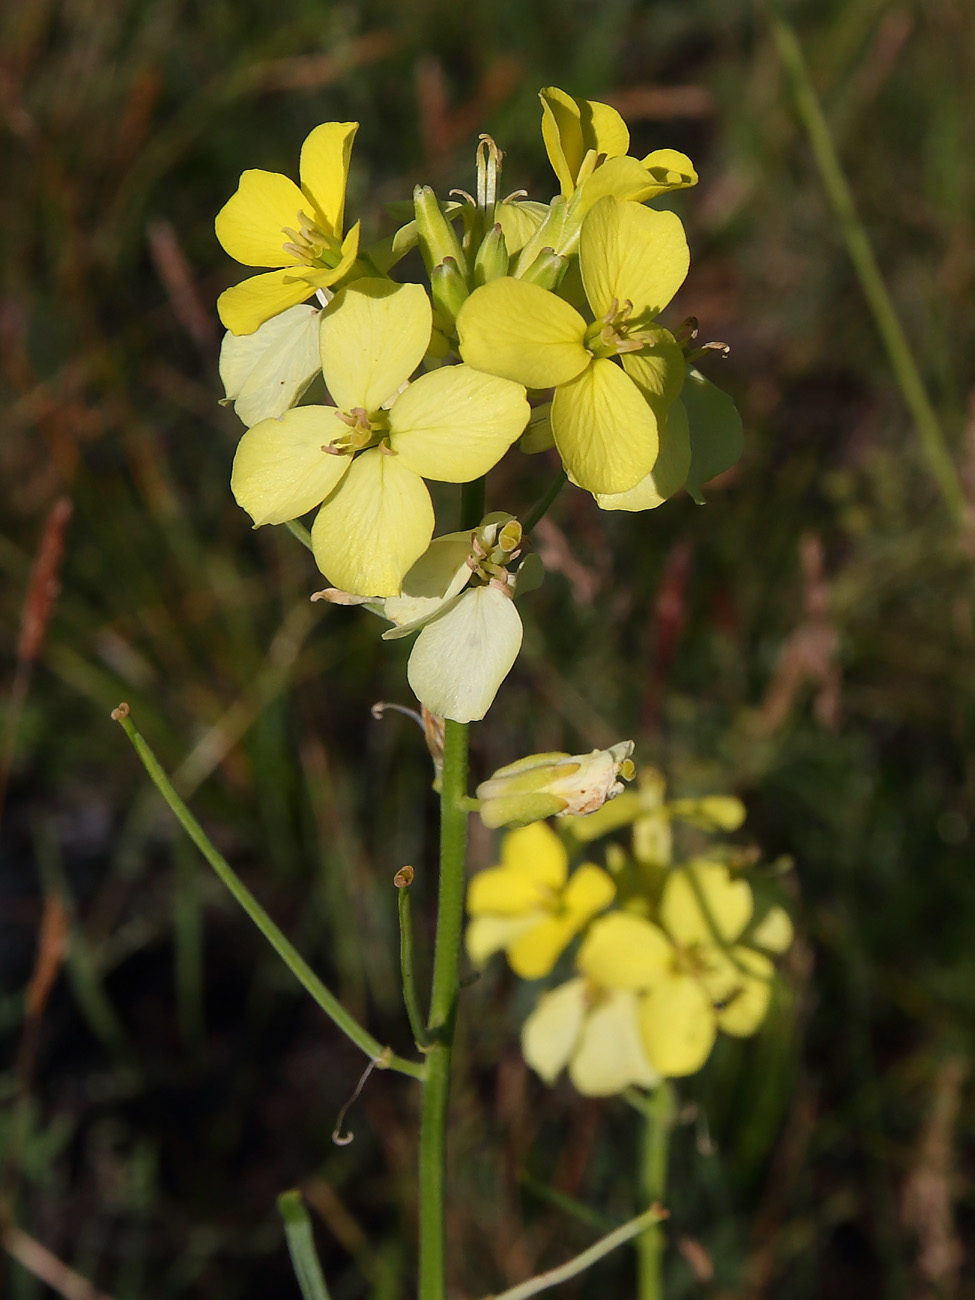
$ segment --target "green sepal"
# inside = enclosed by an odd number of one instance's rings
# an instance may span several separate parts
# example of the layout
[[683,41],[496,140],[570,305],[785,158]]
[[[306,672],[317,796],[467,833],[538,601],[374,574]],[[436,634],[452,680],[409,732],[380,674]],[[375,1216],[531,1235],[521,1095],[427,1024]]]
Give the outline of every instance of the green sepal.
[[452,329],[458,313],[469,295],[466,279],[460,270],[458,264],[451,256],[430,271],[431,294],[434,305],[443,323]]
[[553,291],[558,289],[568,264],[568,259],[555,253],[552,248],[543,248],[534,261],[519,278],[524,282],[535,284],[542,288]]
[[478,247],[474,262],[473,277],[475,288],[492,280],[508,274],[509,256],[505,238],[500,224],[497,223],[489,229]]

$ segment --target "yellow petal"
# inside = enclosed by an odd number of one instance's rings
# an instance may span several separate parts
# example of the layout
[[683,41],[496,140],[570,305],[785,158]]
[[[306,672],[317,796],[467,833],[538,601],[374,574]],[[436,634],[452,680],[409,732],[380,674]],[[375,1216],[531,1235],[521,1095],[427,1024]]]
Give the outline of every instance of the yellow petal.
[[784,953],[793,941],[793,925],[788,913],[780,906],[772,906],[761,919],[748,936],[748,942],[760,948],[776,953]]
[[606,510],[641,511],[655,508],[671,497],[685,482],[690,464],[690,450],[686,414],[679,399],[672,407],[660,437],[659,452],[653,468],[635,487],[626,492],[614,494],[594,494],[600,508]]
[[565,884],[568,874],[568,855],[559,835],[542,821],[506,834],[502,841],[501,853],[502,863],[507,867],[516,870],[552,891],[560,890]]
[[580,222],[596,202],[608,195],[630,202],[641,202],[655,192],[659,192],[646,168],[637,159],[628,156],[611,158],[593,172],[584,182],[573,204],[573,217]]
[[426,549],[434,528],[434,511],[424,482],[396,458],[375,447],[356,457],[344,479],[323,505],[312,528],[313,553],[320,568],[334,586],[356,595],[392,596],[398,594],[405,573]]
[[295,229],[299,222],[299,213],[307,207],[307,202],[298,186],[288,178],[278,173],[255,169],[243,172],[237,189],[215,218],[215,232],[218,240],[231,257],[247,266],[281,267],[298,264],[299,259],[282,247],[293,238],[285,232],[285,228]]
[[409,684],[419,700],[432,712],[458,722],[481,720],[490,707],[501,684],[516,660],[522,642],[523,628],[512,599],[504,592],[489,585],[465,590],[455,603],[424,626],[411,652],[407,670]]
[[542,133],[548,157],[559,180],[563,195],[569,197],[575,189],[580,168],[589,149],[610,157],[626,153],[629,146],[629,134],[624,121],[616,110],[602,103],[576,99],[556,87],[548,87],[539,92],[543,108]]
[[645,201],[661,193],[689,187],[698,184],[698,175],[690,159],[681,152],[670,149],[660,149],[651,152],[641,160],[643,167],[649,172],[653,187],[651,191],[643,195],[640,201]]
[[330,122],[317,126],[305,140],[301,150],[300,163],[300,174],[303,190],[324,222],[326,233],[340,238],[343,225],[345,197],[351,151],[358,124],[354,122]]
[[657,418],[636,386],[614,361],[597,358],[581,375],[557,388],[552,403],[551,422],[556,444],[568,474],[580,486],[593,493],[620,493],[633,487],[653,468],[658,452]]
[[737,947],[731,952],[741,968],[737,987],[717,1014],[718,1027],[724,1032],[734,1036],[744,1037],[754,1034],[766,1016],[771,999],[774,976],[774,968],[770,959],[764,955],[743,947]]
[[320,331],[321,358],[326,385],[337,407],[347,412],[359,406],[369,413],[376,412],[407,380],[420,363],[430,339],[432,315],[429,299],[420,284],[398,285],[386,280],[365,278],[356,280],[338,293],[323,313]]
[[700,983],[689,975],[675,974],[642,996],[639,1016],[642,1039],[649,1061],[662,1075],[671,1077],[688,1075],[699,1069],[707,1059],[716,1037],[715,1015],[706,992]]
[[624,369],[656,412],[662,423],[682,391],[686,370],[683,352],[669,331],[658,326],[645,330],[651,339],[646,347],[637,352],[624,353],[620,358]]
[[746,880],[732,878],[727,867],[720,863],[700,862],[671,872],[666,880],[660,902],[660,920],[675,942],[685,945],[697,943],[712,944],[716,936],[728,943],[739,937],[751,917],[753,906],[751,890]]
[[522,1032],[522,1050],[526,1062],[546,1082],[551,1084],[568,1062],[575,1048],[585,1020],[587,1005],[587,981],[578,978],[569,981],[541,997],[536,1008],[525,1022]]
[[293,408],[278,419],[266,419],[253,426],[241,439],[234,460],[231,485],[236,500],[252,517],[256,526],[281,523],[300,517],[324,500],[350,468],[349,457],[329,454],[322,449],[344,426],[337,422],[333,408],[319,406]]
[[641,917],[625,912],[614,912],[592,923],[577,958],[578,967],[597,984],[605,988],[644,989],[657,981],[668,971],[674,957],[673,946],[659,927]]
[[321,370],[318,341],[318,310],[309,306],[297,305],[268,320],[252,334],[239,336],[227,332],[220,350],[219,369],[228,400],[234,401],[235,412],[248,428],[264,419],[280,416],[298,400]]
[[563,902],[567,913],[572,918],[576,928],[580,928],[589,918],[609,905],[615,896],[616,888],[612,878],[606,871],[590,863],[583,863],[573,873],[565,890]]
[[506,948],[515,941],[524,930],[536,925],[536,917],[521,915],[513,917],[503,917],[492,915],[476,916],[468,925],[465,936],[465,946],[469,959],[477,966],[483,965],[493,954]]
[[548,206],[537,202],[516,200],[504,200],[496,206],[495,213],[497,222],[501,225],[509,255],[513,257],[532,237],[548,214],[549,210]]
[[400,395],[390,411],[390,444],[407,465],[426,478],[446,482],[468,482],[483,475],[497,463],[526,426],[530,413],[523,385],[462,365],[444,367],[421,376]]
[[660,1075],[648,1061],[639,1030],[637,995],[629,991],[616,989],[595,1006],[586,1017],[578,1043],[570,1061],[569,1077],[580,1094],[591,1096],[606,1096],[621,1092],[631,1086],[651,1087],[659,1082]]
[[527,872],[508,866],[499,866],[483,870],[474,875],[469,884],[467,898],[467,910],[471,915],[490,914],[505,916],[522,915],[531,911],[537,921],[547,906],[554,904],[553,892]]
[[655,210],[607,196],[594,205],[583,223],[580,241],[580,266],[588,300],[595,316],[602,317],[615,301],[621,305],[627,299],[632,303],[634,318],[650,321],[668,304],[685,279],[689,266],[689,252],[681,220],[672,212]]
[[284,269],[269,272],[250,278],[224,291],[218,298],[217,311],[223,325],[235,335],[250,335],[269,319],[306,300],[315,292],[305,278],[296,276],[294,270]]
[[536,285],[503,276],[475,290],[461,307],[456,323],[463,361],[477,369],[523,384],[529,388],[544,388],[565,382],[584,371],[592,358],[582,343],[587,328],[583,317],[572,307],[554,294]]
[[568,918],[547,916],[537,924],[520,935],[507,950],[508,962],[512,969],[520,978],[528,980],[540,979],[550,973],[558,958],[577,931]]

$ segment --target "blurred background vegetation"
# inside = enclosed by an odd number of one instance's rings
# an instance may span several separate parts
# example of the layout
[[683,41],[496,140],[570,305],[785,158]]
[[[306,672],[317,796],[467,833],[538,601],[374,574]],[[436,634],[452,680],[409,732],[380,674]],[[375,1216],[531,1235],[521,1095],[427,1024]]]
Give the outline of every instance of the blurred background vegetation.
[[[630,123],[636,154],[667,145],[692,155],[702,183],[672,201],[688,226],[693,270],[674,310],[732,347],[708,372],[739,401],[748,435],[744,459],[699,509],[683,497],[646,516],[601,515],[582,493],[564,493],[536,537],[550,576],[525,606],[526,650],[474,743],[475,778],[532,749],[586,749],[630,735],[678,793],[736,791],[766,860],[788,856],[800,938],[786,971],[789,994],[756,1042],[724,1043],[703,1074],[683,1087],[670,1193],[668,1297],[953,1297],[973,1294],[975,1121],[970,1074],[975,997],[973,547],[940,498],[844,249],[761,10],[738,0],[483,0],[479,3],[299,0],[32,0],[0,14],[2,145],[0,661],[6,802],[0,844],[0,1146],[6,1246],[0,1278],[12,1300],[52,1295],[36,1273],[69,1265],[115,1299],[296,1296],[273,1200],[287,1186],[305,1189],[335,1300],[411,1295],[416,1099],[407,1079],[372,1078],[350,1116],[354,1144],[336,1148],[330,1132],[363,1062],[299,991],[183,841],[108,713],[122,699],[224,851],[314,964],[383,1041],[409,1048],[395,972],[395,869],[411,861],[428,932],[437,817],[421,735],[402,717],[370,718],[373,700],[406,700],[404,643],[383,644],[367,615],[308,604],[320,576],[285,530],[252,531],[227,490],[238,421],[218,405],[216,293],[241,276],[215,243],[211,221],[246,166],[295,173],[300,141],[321,120],[360,120],[348,205],[374,233],[389,229],[382,205],[416,184],[470,185],[475,133],[489,129],[507,152],[504,186],[548,198],[552,185],[538,130],[537,89],[548,84],[616,104]],[[790,6],[841,157],[970,499],[975,498],[975,21],[969,0],[819,0]],[[526,1009],[498,970],[469,990],[454,1118],[451,1268],[457,1295],[502,1288],[591,1241],[595,1228],[552,1202],[573,1197],[613,1223],[635,1210],[635,1112],[541,1087],[520,1062],[516,1030]],[[63,498],[60,591],[43,644],[23,615],[46,521]],[[553,467],[512,454],[491,483],[492,505],[534,501]],[[633,1252],[622,1251],[564,1292],[585,1298],[632,1293]],[[488,865],[495,847],[476,827],[472,865]]]

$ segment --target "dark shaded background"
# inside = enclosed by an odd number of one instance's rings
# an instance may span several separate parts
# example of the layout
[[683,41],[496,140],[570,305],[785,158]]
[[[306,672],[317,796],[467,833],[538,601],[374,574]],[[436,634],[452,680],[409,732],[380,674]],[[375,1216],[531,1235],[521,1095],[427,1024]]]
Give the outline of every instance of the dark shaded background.
[[[363,1063],[298,990],[177,834],[108,712],[122,698],[220,845],[307,955],[384,1041],[410,1046],[396,981],[394,870],[416,865],[420,908],[431,902],[436,817],[420,735],[403,719],[370,720],[374,699],[406,700],[404,644],[382,644],[370,617],[308,604],[318,573],[283,529],[252,534],[226,486],[239,423],[218,405],[216,293],[240,275],[215,243],[211,221],[246,166],[295,172],[299,143],[318,121],[359,119],[349,209],[384,231],[383,204],[415,184],[470,185],[475,133],[489,128],[507,151],[505,186],[551,194],[535,92],[546,83],[616,103],[631,124],[635,154],[670,145],[694,157],[702,184],[676,197],[695,260],[676,307],[733,350],[708,372],[738,399],[749,435],[744,459],[699,509],[683,498],[644,516],[602,516],[582,493],[562,495],[538,541],[551,575],[525,606],[526,650],[475,741],[475,776],[532,749],[587,749],[631,734],[679,793],[734,789],[749,803],[749,831],[769,859],[789,855],[801,937],[786,969],[791,993],[756,1042],[722,1044],[704,1073],[681,1089],[688,1106],[674,1140],[668,1297],[960,1297],[971,1290],[973,1117],[969,1076],[975,982],[972,554],[933,486],[791,105],[762,12],[735,0],[396,2],[32,0],[0,15],[2,147],[0,646],[9,783],[0,846],[0,1189],[13,1223],[117,1299],[296,1297],[272,1201],[288,1185],[307,1189],[334,1299],[411,1295],[415,1097],[406,1079],[372,1079],[350,1117],[356,1142],[337,1149],[329,1135]],[[868,229],[968,490],[975,491],[975,18],[968,0],[846,0],[791,9]],[[634,1211],[634,1112],[542,1088],[520,1062],[516,1032],[529,1002],[496,970],[469,991],[454,1116],[450,1246],[455,1294],[500,1289],[586,1245],[596,1229],[551,1206],[549,1188],[616,1221]],[[31,680],[15,667],[25,594],[49,510],[61,496],[72,501],[58,602]],[[534,500],[553,467],[512,455],[491,485],[495,505]],[[564,1294],[591,1297],[632,1293],[632,1257],[624,1250]],[[0,1278],[12,1300],[50,1295],[28,1271],[6,1260]],[[492,841],[475,833],[474,866],[491,861]]]

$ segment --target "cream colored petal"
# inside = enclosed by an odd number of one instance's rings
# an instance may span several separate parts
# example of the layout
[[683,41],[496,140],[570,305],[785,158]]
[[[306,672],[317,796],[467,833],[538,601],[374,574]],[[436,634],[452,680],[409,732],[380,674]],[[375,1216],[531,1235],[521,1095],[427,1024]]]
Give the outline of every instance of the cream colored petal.
[[535,1009],[525,1022],[522,1032],[522,1050],[526,1062],[546,1083],[551,1084],[569,1061],[578,1041],[586,1015],[587,1005],[587,982],[583,979],[573,979],[541,997]]
[[546,916],[530,929],[526,929],[507,949],[508,962],[514,972],[522,979],[533,980],[542,978],[550,973],[560,955],[574,936],[575,928],[565,917]]
[[456,321],[462,359],[476,369],[508,379],[532,388],[545,388],[565,382],[584,371],[592,358],[582,342],[587,327],[583,317],[572,307],[554,294],[533,284],[503,276],[475,290],[462,306]]
[[402,393],[390,411],[390,444],[408,466],[428,479],[457,483],[468,482],[485,474],[497,463],[526,426],[530,413],[523,385],[462,365],[444,367],[421,376]]
[[771,1000],[775,972],[772,962],[764,955],[742,947],[732,949],[732,954],[744,971],[740,973],[738,986],[717,1014],[718,1027],[724,1032],[737,1037],[746,1037],[755,1033],[766,1016]]
[[664,1076],[677,1077],[691,1074],[701,1068],[711,1051],[716,1035],[715,1015],[706,992],[700,983],[689,975],[676,974],[660,983],[642,997],[639,1015],[642,1041],[651,1065]]
[[557,388],[552,403],[551,422],[556,444],[568,474],[580,486],[593,493],[621,493],[634,487],[652,469],[658,454],[657,422],[653,412],[629,377],[610,359],[596,359],[581,375]]
[[631,1086],[650,1087],[659,1082],[660,1076],[647,1059],[639,1029],[637,996],[629,991],[617,990],[598,1003],[586,1017],[578,1043],[569,1065],[569,1076],[576,1089],[585,1096],[605,1096],[619,1093]]
[[578,929],[592,916],[609,905],[615,896],[616,887],[612,878],[607,872],[591,863],[584,863],[575,870],[570,878],[564,894],[564,906],[574,925]]
[[501,849],[501,860],[505,866],[518,871],[548,891],[560,891],[568,878],[568,854],[558,834],[542,821],[511,832],[503,837]]
[[318,341],[318,310],[309,306],[294,306],[267,321],[252,334],[239,336],[227,332],[221,347],[219,367],[228,400],[234,401],[235,412],[248,428],[264,419],[280,416],[298,400],[321,370]]
[[792,943],[794,931],[791,919],[785,909],[780,906],[772,906],[761,919],[748,936],[748,942],[758,947],[774,953],[784,953]]
[[320,331],[321,358],[326,385],[337,408],[347,412],[357,407],[373,414],[410,378],[421,362],[429,342],[432,325],[432,311],[425,291],[419,284],[395,284],[386,280],[366,278],[355,281],[339,292],[322,315]]
[[235,335],[250,335],[269,319],[306,300],[314,294],[314,287],[292,270],[285,269],[268,272],[248,279],[223,291],[217,301],[217,311],[223,325]]
[[401,596],[386,599],[383,614],[397,625],[383,633],[383,639],[398,639],[415,631],[456,597],[473,576],[467,561],[471,546],[471,532],[446,534],[434,539],[404,578]]
[[279,419],[266,419],[252,427],[240,440],[233,464],[231,487],[236,500],[253,518],[255,526],[282,523],[302,516],[326,498],[350,468],[349,457],[328,454],[323,449],[343,426],[337,421],[332,407],[309,406],[291,409]]
[[284,250],[284,244],[291,242],[291,236],[285,233],[285,228],[295,229],[299,222],[299,214],[308,205],[298,186],[282,174],[254,169],[243,172],[237,189],[215,218],[215,232],[218,240],[231,257],[247,266],[281,267],[298,264],[299,259]]
[[300,159],[300,174],[303,190],[324,222],[326,232],[334,237],[341,237],[344,217],[345,196],[352,146],[359,124],[354,122],[330,122],[316,126],[303,143]]
[[686,479],[690,463],[690,449],[686,416],[679,399],[672,407],[660,438],[659,452],[653,468],[636,486],[627,492],[614,494],[594,494],[600,508],[606,510],[641,511],[658,507],[682,487]]
[[326,500],[312,527],[313,552],[320,568],[333,585],[356,595],[391,596],[398,594],[404,575],[429,544],[435,521],[429,494],[423,481],[396,458],[375,447],[356,457],[338,489]]
[[650,321],[668,304],[685,279],[689,266],[689,251],[681,220],[672,212],[655,210],[607,195],[591,208],[582,226],[579,255],[584,286],[593,313],[598,318],[606,314],[614,300],[621,305],[626,299],[633,304],[634,317]]
[[408,681],[417,698],[432,712],[458,722],[477,721],[486,714],[502,682],[515,662],[522,640],[522,624],[511,597],[491,586],[467,589],[447,611],[433,618],[420,632],[408,662]]
[[597,984],[605,988],[643,989],[660,980],[669,969],[674,958],[673,946],[658,926],[629,912],[614,912],[593,922],[584,940],[577,959],[578,967]]
[[660,902],[660,919],[667,932],[680,944],[713,943],[716,935],[726,942],[733,942],[741,933],[752,915],[753,903],[751,890],[746,880],[733,878],[725,864],[699,861],[693,865],[673,870],[666,880]]
[[469,958],[474,965],[481,966],[495,953],[507,948],[509,944],[514,943],[522,932],[536,924],[535,917],[522,915],[511,917],[503,917],[492,915],[475,916],[469,924],[465,933],[465,948]]

